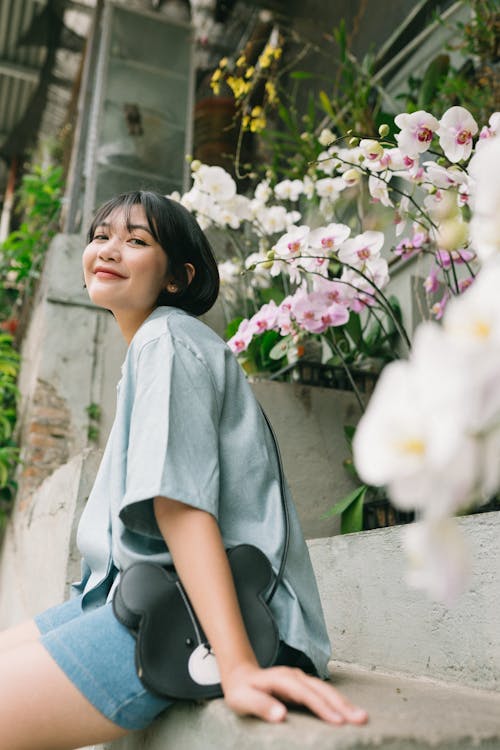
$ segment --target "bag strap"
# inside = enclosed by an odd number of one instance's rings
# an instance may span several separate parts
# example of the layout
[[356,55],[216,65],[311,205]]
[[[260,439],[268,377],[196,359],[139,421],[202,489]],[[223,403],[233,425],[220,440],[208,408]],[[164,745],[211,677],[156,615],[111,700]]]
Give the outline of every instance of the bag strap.
[[274,443],[278,463],[280,478],[280,489],[284,520],[285,530],[282,555],[280,565],[271,590],[265,599],[268,605],[274,596],[279,585],[283,578],[288,553],[290,537],[290,522],[285,483],[284,472],[282,461],[281,454],[276,436],[272,426],[261,405],[261,410],[268,427]]

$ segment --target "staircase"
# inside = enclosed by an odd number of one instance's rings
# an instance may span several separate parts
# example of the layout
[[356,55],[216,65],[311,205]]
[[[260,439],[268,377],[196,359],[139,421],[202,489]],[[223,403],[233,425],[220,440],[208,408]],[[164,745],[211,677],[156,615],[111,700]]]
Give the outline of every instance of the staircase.
[[219,699],[203,705],[178,705],[144,732],[135,733],[98,750],[164,750],[181,747],[185,750],[297,750],[320,748],[324,750],[359,750],[373,747],[394,750],[423,750],[429,748],[444,750],[500,749],[500,587],[497,580],[500,567],[500,513],[488,513],[459,520],[470,545],[474,568],[467,592],[449,609],[429,602],[423,595],[408,588],[404,580],[405,562],[399,543],[399,528],[385,529],[354,535],[312,540],[309,545],[320,588],[336,661],[331,661],[331,681],[354,702],[368,709],[371,721],[364,727],[331,727],[300,711],[291,711],[283,724],[271,726],[254,719],[235,717]]

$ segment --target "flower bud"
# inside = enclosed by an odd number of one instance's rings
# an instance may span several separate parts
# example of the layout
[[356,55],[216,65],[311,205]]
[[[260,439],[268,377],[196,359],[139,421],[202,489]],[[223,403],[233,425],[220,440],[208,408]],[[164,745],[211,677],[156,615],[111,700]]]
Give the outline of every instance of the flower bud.
[[268,260],[274,260],[275,256],[275,251],[273,248],[266,253],[266,258],[267,256]]
[[268,269],[272,268],[274,261],[272,260],[267,260],[269,261],[265,261],[259,264],[261,268]]
[[374,161],[382,157],[384,153],[383,147],[379,141],[371,139],[364,139],[360,141],[360,146],[364,154],[369,160]]
[[359,143],[359,138],[355,137],[349,138],[348,145],[352,147],[356,147]]
[[194,159],[191,163],[191,171],[194,172],[198,171],[202,165],[201,161],[197,159]]
[[352,168],[348,170],[342,175],[344,180],[348,186],[352,186],[358,183],[360,179],[361,175],[358,169]]
[[321,132],[318,138],[319,143],[324,147],[328,146],[335,141],[335,136],[332,131],[328,128],[324,128]]
[[389,126],[385,123],[381,124],[378,130],[380,137],[384,138],[389,134],[390,130]]
[[458,217],[454,217],[441,223],[438,228],[437,233],[437,241],[439,248],[448,251],[452,251],[464,247],[468,240],[468,224]]

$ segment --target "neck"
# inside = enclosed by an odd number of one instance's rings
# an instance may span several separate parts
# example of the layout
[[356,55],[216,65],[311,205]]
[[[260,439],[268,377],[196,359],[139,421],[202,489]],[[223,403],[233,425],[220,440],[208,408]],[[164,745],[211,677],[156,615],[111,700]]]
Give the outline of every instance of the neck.
[[129,311],[122,310],[116,311],[112,311],[123,337],[128,345],[129,345],[138,329],[147,318],[152,313],[154,308],[148,311]]

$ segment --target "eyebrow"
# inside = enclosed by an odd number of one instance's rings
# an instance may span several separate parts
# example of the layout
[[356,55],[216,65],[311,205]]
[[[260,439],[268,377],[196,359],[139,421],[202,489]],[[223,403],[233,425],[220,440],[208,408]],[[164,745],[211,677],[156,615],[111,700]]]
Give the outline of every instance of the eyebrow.
[[[131,230],[140,229],[145,231],[153,237],[153,236],[149,227],[145,225],[139,224],[127,224],[127,228],[130,232]],[[111,223],[107,221],[103,221],[98,223],[96,228],[101,227],[110,227]]]

